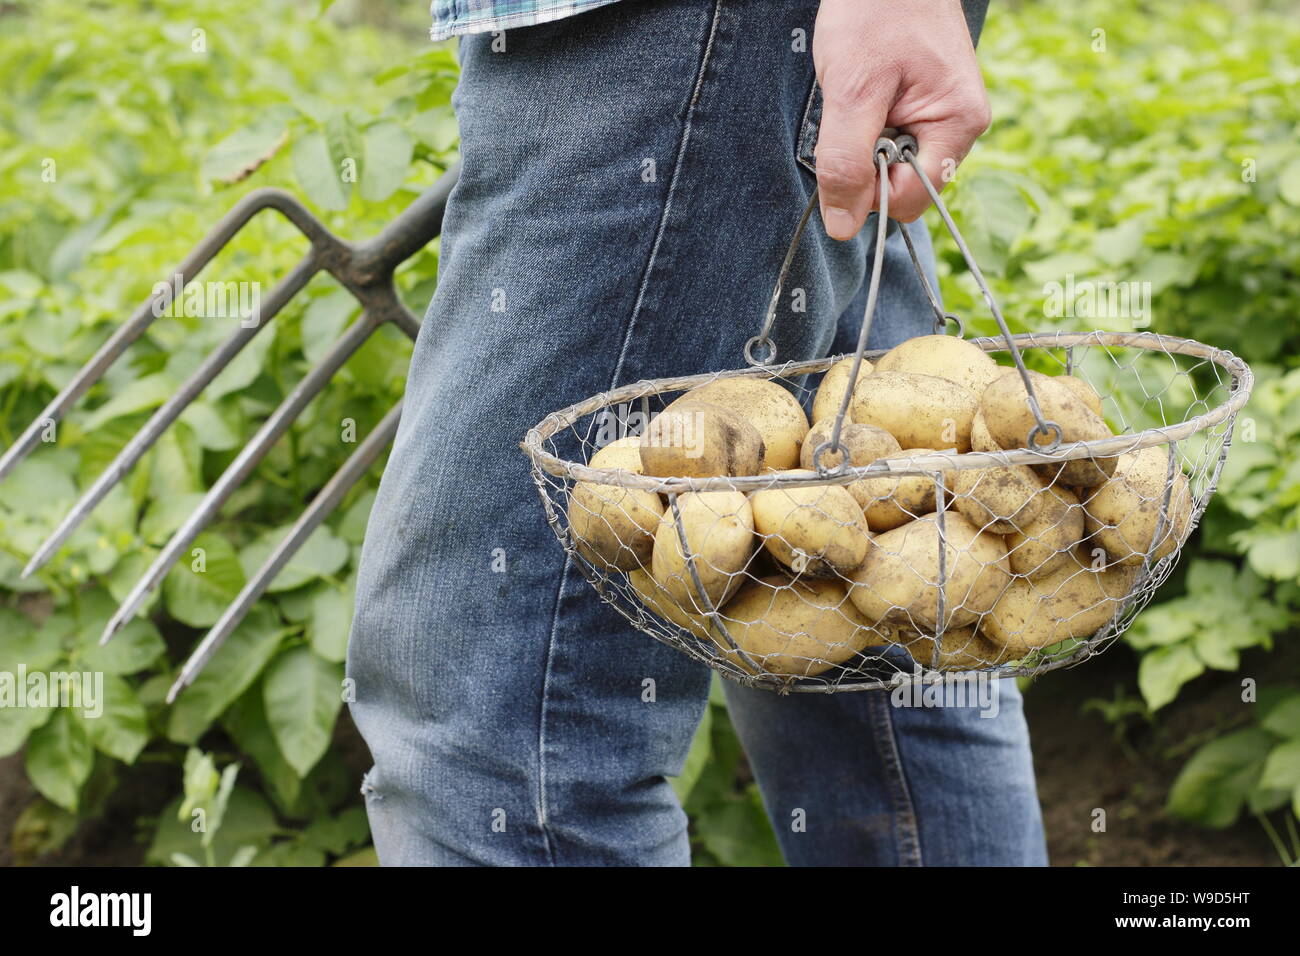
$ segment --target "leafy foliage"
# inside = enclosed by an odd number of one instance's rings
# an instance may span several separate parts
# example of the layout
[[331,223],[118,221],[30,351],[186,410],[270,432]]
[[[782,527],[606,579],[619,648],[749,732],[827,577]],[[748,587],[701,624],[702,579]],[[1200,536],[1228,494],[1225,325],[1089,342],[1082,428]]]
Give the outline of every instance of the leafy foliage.
[[1289,849],[1268,823],[1267,814],[1287,807],[1295,817],[1300,817],[1300,691],[1288,690],[1260,697],[1253,726],[1211,740],[1195,752],[1172,786],[1166,809],[1173,815],[1219,829],[1233,824],[1245,809],[1257,816],[1266,826],[1283,861],[1293,865],[1300,864],[1300,847],[1292,819],[1287,821],[1293,844]]
[[[0,488],[1,663],[8,669],[104,672],[103,716],[88,717],[75,707],[0,708],[0,755],[25,749],[26,773],[46,802],[21,828],[46,850],[71,834],[64,815],[97,813],[118,777],[110,769],[148,759],[173,763],[185,796],[162,817],[148,859],[162,864],[324,863],[365,843],[364,815],[348,772],[329,746],[342,705],[340,684],[354,568],[377,470],[293,560],[200,678],[169,708],[162,701],[179,661],[288,530],[283,519],[297,512],[401,394],[410,343],[389,329],[372,338],[310,407],[165,580],[149,611],[101,649],[95,641],[120,598],[254,430],[357,314],[355,299],[320,276],[248,345],[34,580],[20,580],[19,569],[59,518],[149,416],[232,330],[239,316],[163,315],[43,445]],[[301,195],[338,234],[361,239],[386,224],[446,168],[457,131],[448,101],[456,67],[448,48],[430,49],[418,29],[405,36],[317,18],[314,6],[282,0],[215,3],[131,2],[108,7],[55,0],[9,5],[0,59],[10,83],[0,114],[0,447],[23,427],[237,198],[253,188],[278,185]],[[264,214],[205,269],[205,281],[270,285],[295,264],[307,243],[284,223]],[[405,264],[398,280],[414,311],[422,313],[436,269],[436,246]],[[218,772],[215,755],[234,749],[247,758]],[[204,810],[206,831],[191,832],[189,813]],[[18,596],[48,590],[53,604]]]

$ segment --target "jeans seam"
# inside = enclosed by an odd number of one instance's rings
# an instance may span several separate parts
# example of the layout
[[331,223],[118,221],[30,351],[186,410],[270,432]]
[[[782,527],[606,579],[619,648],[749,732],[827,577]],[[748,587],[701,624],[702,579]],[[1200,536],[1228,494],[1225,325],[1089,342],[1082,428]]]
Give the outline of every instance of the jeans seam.
[[570,565],[570,557],[566,554],[552,611],[552,618],[548,636],[539,713],[538,736],[538,764],[537,819],[549,865],[556,866],[554,845],[548,828],[546,805],[546,723],[550,681],[559,617],[559,611],[565,591]]
[[609,388],[614,388],[621,374],[655,265],[662,240],[667,228],[679,179],[692,132],[695,110],[701,95],[721,15],[723,0],[716,0],[707,39],[702,53],[692,94],[686,108],[683,128],[674,160],[673,170],[663,208],[637,294],[626,328],[619,355]]
[[879,692],[867,692],[873,694],[872,708],[873,726],[886,772],[888,787],[894,803],[896,836],[899,846],[900,866],[923,866],[916,815],[903,767],[895,729],[888,704],[888,696]]

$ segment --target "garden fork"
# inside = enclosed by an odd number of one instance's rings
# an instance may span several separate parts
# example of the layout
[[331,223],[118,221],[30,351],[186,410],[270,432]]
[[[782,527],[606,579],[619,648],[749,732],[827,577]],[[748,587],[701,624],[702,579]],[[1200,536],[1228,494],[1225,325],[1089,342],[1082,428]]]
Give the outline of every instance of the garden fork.
[[[270,208],[281,214],[311,242],[311,249],[269,292],[256,322],[242,323],[153,415],[88,489],[22,571],[24,578],[45,564],[106,495],[235,356],[321,270],[328,272],[361,303],[363,312],[258,429],[130,591],[105,628],[99,643],[107,643],[136,613],[193,541],[304,409],[378,327],[391,321],[414,340],[421,322],[399,299],[393,280],[395,269],[439,234],[448,195],[457,178],[457,163],[371,241],[353,244],[334,235],[293,196],[279,189],[260,189],[244,196],[169,275],[180,275],[179,289],[162,282],[124,325],[110,337],[0,459],[0,482],[40,443],[46,431],[64,415],[257,213]],[[166,698],[170,703],[199,673],[294,554],[384,450],[396,433],[402,402],[397,403],[333,475],[186,661]]]

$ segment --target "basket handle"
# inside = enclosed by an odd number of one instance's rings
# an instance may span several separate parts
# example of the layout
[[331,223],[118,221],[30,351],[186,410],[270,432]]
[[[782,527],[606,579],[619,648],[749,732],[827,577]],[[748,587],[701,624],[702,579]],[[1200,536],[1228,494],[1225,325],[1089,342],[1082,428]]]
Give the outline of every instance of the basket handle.
[[[905,161],[913,168],[961,253],[997,324],[1026,391],[1027,404],[1036,423],[1027,435],[1025,448],[1051,452],[1061,444],[1063,433],[1059,424],[1044,417],[1033,385],[1019,349],[984,276],[940,196],[921,165],[915,138],[900,130],[886,129],[876,141],[873,151],[880,197],[876,239],[867,302],[847,387],[836,416],[831,437],[813,451],[813,464],[821,475],[833,474],[847,466],[847,455],[837,466],[827,467],[821,461],[826,451],[841,452],[840,438],[843,423],[866,348],[877,299],[888,227],[889,187],[888,166]],[[759,334],[747,341],[744,350],[746,361],[753,366],[775,364],[777,349],[770,336],[779,300],[799,243],[818,198],[818,191],[815,187],[802,214],[780,270]],[[912,262],[936,317],[936,332],[942,331],[950,321],[957,325],[959,335],[964,337],[965,327],[958,317],[943,311],[921,265],[907,230],[899,225]],[[766,353],[762,360],[754,354],[755,347],[762,347]],[[1035,438],[1050,436],[1049,440],[1037,444]]]

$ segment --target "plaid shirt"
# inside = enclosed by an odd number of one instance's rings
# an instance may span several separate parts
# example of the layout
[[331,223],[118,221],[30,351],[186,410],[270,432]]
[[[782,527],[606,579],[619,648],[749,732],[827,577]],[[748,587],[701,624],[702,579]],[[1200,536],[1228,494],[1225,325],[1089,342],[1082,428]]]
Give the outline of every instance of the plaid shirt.
[[433,20],[430,36],[435,41],[446,39],[454,35],[504,30],[549,22],[584,12],[616,1],[612,0],[432,0],[431,9]]

